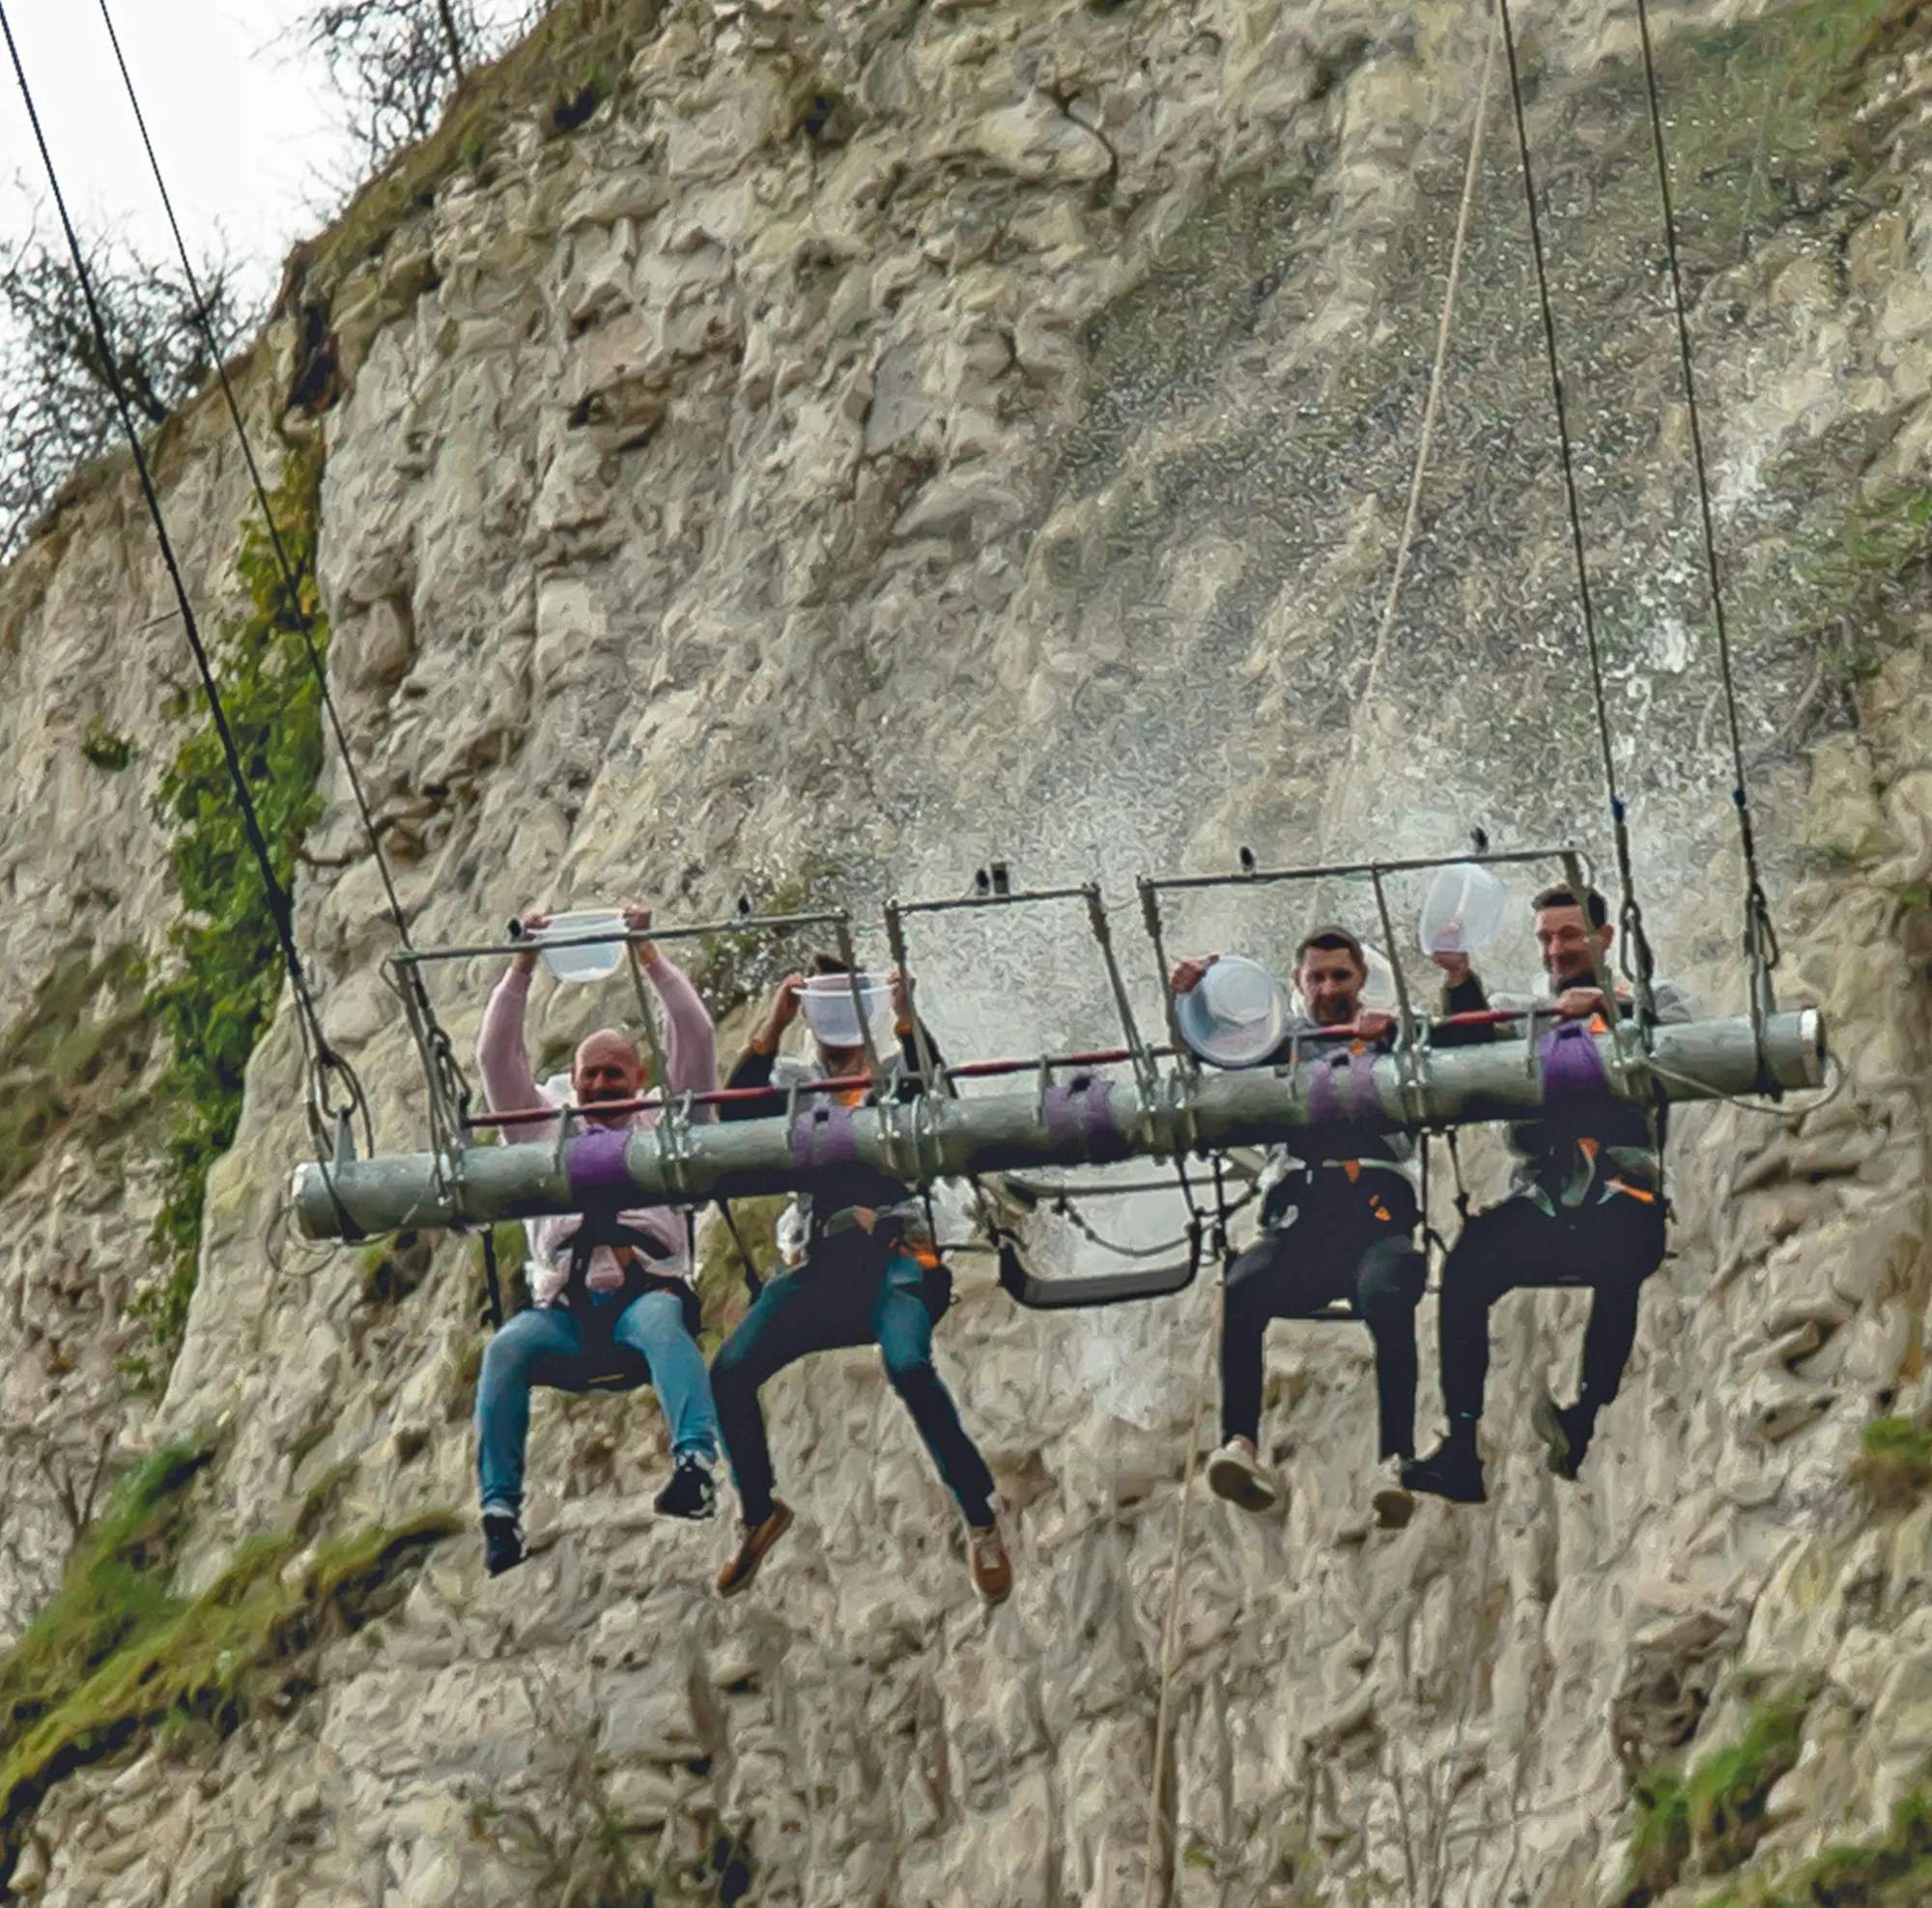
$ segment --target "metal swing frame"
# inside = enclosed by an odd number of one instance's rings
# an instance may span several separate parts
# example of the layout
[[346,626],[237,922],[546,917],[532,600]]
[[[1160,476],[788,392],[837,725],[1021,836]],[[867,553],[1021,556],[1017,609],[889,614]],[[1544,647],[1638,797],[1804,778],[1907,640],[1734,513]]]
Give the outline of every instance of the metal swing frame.
[[[1397,949],[1398,942],[1384,877],[1458,866],[1557,866],[1572,893],[1580,897],[1594,886],[1594,870],[1586,854],[1571,845],[1493,852],[1486,844],[1445,856],[1285,868],[1262,868],[1249,848],[1240,848],[1238,870],[1217,874],[1142,877],[1137,882],[1145,928],[1151,945],[1178,1068],[1191,1085],[1201,1078],[1201,1064],[1181,1036],[1173,990],[1160,897],[1182,892],[1355,879],[1370,883],[1397,995],[1397,1024],[1391,1049],[1401,1065],[1406,1111],[1418,1113],[1426,1085],[1435,1018],[1415,1011]],[[1647,1044],[1646,1017],[1640,1011],[1629,1028],[1620,1023],[1612,1037],[1608,1065],[1619,1093],[1632,1097],[1631,1041]],[[1527,1022],[1526,1062],[1532,1074],[1537,1065],[1536,1023],[1542,1016],[1534,1010],[1491,1010],[1465,1016],[1451,1016],[1449,1024]],[[1342,1297],[1279,1317],[1293,1323],[1360,1323],[1353,1299]],[[1424,1149],[1425,1192],[1420,1223],[1426,1228],[1427,1145],[1438,1130],[1453,1137],[1453,1131],[1418,1116],[1412,1127]],[[1341,1040],[1353,1030],[1342,1028],[1290,1039],[1289,1068],[1300,1064],[1302,1041]],[[1607,998],[1614,998],[1612,982],[1600,953],[1594,960],[1597,984]],[[1539,1284],[1574,1290],[1585,1283],[1575,1275],[1558,1273]],[[1643,1003],[1649,1000],[1648,977],[1630,974]],[[1224,1239],[1222,1246],[1224,1279],[1234,1257]]]
[[[292,1191],[296,1219],[306,1238],[368,1237],[413,1225],[463,1227],[489,1220],[617,1207],[679,1206],[796,1188],[802,1177],[834,1160],[856,1160],[911,1182],[1142,1157],[1170,1163],[1182,1179],[1186,1158],[1275,1144],[1335,1117],[1330,1085],[1304,1064],[1203,1074],[1182,1065],[1161,1069],[1127,1010],[1130,1045],[1112,1053],[955,1065],[951,1079],[1039,1074],[1045,1090],[997,1092],[964,1100],[927,1092],[905,1103],[876,1096],[866,1106],[820,1107],[811,1085],[793,1090],[778,1116],[698,1125],[689,1117],[703,1102],[749,1096],[741,1093],[678,1096],[652,1131],[577,1130],[556,1145],[520,1142],[356,1160],[352,1152],[297,1169]],[[1384,1055],[1355,1071],[1348,1109],[1387,1126],[1421,1128],[1530,1117],[1543,1101],[1533,1044],[1463,1046],[1421,1065],[1419,1054]],[[1656,1054],[1645,1083],[1674,1101],[1747,1093],[1764,1066],[1786,1087],[1819,1086],[1826,1076],[1824,1031],[1815,1009],[1778,1013],[1760,1036],[1747,1020],[1715,1020],[1648,1030]],[[592,933],[586,940],[680,939],[709,931],[750,931],[763,923],[744,918],[708,928],[658,928],[638,936]],[[1107,920],[1094,884],[1059,893],[1086,901],[1103,938]],[[1249,874],[1180,878],[1186,886],[1239,885]],[[469,957],[526,951],[516,943],[449,951]],[[1620,1059],[1607,1032],[1593,1037],[1606,1071]],[[836,917],[773,917],[792,925],[839,926]],[[1107,1079],[1106,1068],[1134,1062],[1134,1080]],[[1297,1047],[1295,1062],[1321,1051],[1313,1036]],[[1065,1076],[1077,1067],[1085,1092],[1070,1094]],[[859,1077],[820,1083],[844,1095]],[[1153,1282],[1133,1274],[1128,1296]]]
[[[1011,889],[1005,863],[995,863],[968,896],[906,901],[894,897],[885,908],[886,933],[893,959],[901,972],[927,1095],[947,1095],[955,1079],[990,1076],[1006,1063],[968,1064],[949,1068],[938,1062],[916,1008],[916,984],[906,930],[907,918],[1080,901],[1100,957],[1124,1042],[1121,1048],[1069,1056],[1042,1055],[1035,1065],[1037,1105],[1043,1120],[1055,1093],[1069,1098],[1085,1093],[1102,1067],[1131,1064],[1137,1096],[1143,1109],[1153,1107],[1168,1083],[1156,1065],[1167,1051],[1149,1045],[1138,1027],[1112,937],[1110,919],[1097,882],[1038,890]],[[1184,1259],[1136,1270],[1056,1279],[1038,1276],[1028,1264],[1019,1239],[998,1219],[977,1176],[973,1182],[982,1224],[996,1249],[999,1284],[1019,1305],[1036,1310],[1081,1309],[1171,1296],[1192,1285],[1200,1270],[1206,1228],[1180,1159],[1176,1155],[1177,1179],[1190,1209]],[[919,1102],[914,1103],[915,1135],[921,1132]],[[1088,1163],[1109,1163],[1110,1151]]]
[[[422,968],[463,960],[508,957],[545,948],[624,946],[620,965],[631,982],[644,1044],[659,1085],[656,1091],[631,1101],[606,1104],[600,1111],[656,1109],[669,1159],[686,1156],[685,1139],[697,1108],[731,1098],[730,1090],[673,1096],[669,1090],[667,1058],[655,1012],[633,952],[638,945],[696,941],[723,934],[795,933],[829,927],[852,979],[855,1007],[865,1027],[847,910],[832,909],[761,916],[743,907],[728,921],[613,933],[599,931],[537,941],[513,921],[504,942],[425,949],[405,948],[385,957],[386,979],[404,1002],[431,1095],[433,1150],[454,1182],[461,1183],[464,1141],[476,1131],[504,1130],[538,1117],[558,1119],[555,1152],[560,1173],[572,1126],[588,1110],[575,1103],[473,1116],[469,1113],[469,1090],[428,1000]],[[643,1354],[611,1344],[608,1370],[591,1369],[598,1352],[581,1351],[576,1361],[584,1368],[565,1389],[579,1395],[590,1392],[628,1393],[654,1382]],[[495,1330],[505,1322],[493,1240],[486,1221],[482,1235],[491,1323]],[[875,1081],[882,1071],[867,1030],[868,1070]],[[716,1200],[735,1241],[739,1239],[726,1198]],[[757,1272],[740,1241],[739,1249],[748,1282],[756,1283]],[[684,1205],[688,1233],[696,1207]]]

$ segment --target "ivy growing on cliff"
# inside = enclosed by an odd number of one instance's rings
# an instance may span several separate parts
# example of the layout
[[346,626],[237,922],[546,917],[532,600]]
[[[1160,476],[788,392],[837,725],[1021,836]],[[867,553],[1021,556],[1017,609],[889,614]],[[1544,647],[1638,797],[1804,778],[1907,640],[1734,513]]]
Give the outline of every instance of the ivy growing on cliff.
[[1714,1754],[1687,1776],[1669,1768],[1650,1772],[1636,1783],[1637,1820],[1631,1843],[1628,1873],[1618,1908],[1644,1908],[1690,1876],[1719,1876],[1740,1867],[1768,1830],[1767,1804],[1773,1787],[1797,1762],[1813,1689],[1802,1687],[1783,1691],[1752,1706],[1739,1741]]
[[[197,688],[178,694],[168,714],[189,727],[160,783],[156,809],[173,837],[169,859],[185,911],[167,938],[171,958],[146,1003],[171,1040],[160,1095],[172,1111],[165,1141],[165,1198],[150,1240],[164,1259],[163,1276],[137,1297],[132,1310],[152,1323],[160,1360],[136,1360],[134,1375],[152,1385],[164,1372],[181,1341],[194,1287],[208,1172],[237,1131],[248,1059],[272,1015],[284,980],[274,923],[244,833],[219,742]],[[322,812],[318,782],[323,760],[320,691],[304,651],[303,635],[321,650],[327,634],[313,581],[320,476],[319,459],[293,454],[270,503],[298,585],[291,593],[263,522],[246,525],[236,565],[249,606],[242,617],[223,628],[213,646],[214,674],[278,878],[290,883],[297,846]]]
[[213,1453],[198,1441],[160,1449],[121,1482],[107,1506],[75,1547],[55,1595],[0,1659],[0,1894],[19,1854],[27,1826],[45,1792],[74,1771],[122,1752],[160,1730],[224,1737],[252,1716],[283,1707],[313,1683],[312,1652],[332,1637],[353,1633],[386,1610],[429,1550],[454,1531],[455,1520],[439,1512],[316,1542],[320,1507],[312,1497],[292,1527],[256,1536],[241,1545],[221,1574],[199,1596],[184,1597],[172,1583],[177,1558],[190,1524],[189,1488]]

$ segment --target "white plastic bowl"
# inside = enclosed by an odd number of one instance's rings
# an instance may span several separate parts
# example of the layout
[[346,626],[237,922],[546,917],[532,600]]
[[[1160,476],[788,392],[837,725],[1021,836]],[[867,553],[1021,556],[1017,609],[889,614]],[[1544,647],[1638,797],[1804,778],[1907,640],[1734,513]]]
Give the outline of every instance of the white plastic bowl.
[[[866,1043],[853,995],[853,977],[839,974],[813,977],[806,982],[799,1001],[806,1023],[817,1041],[830,1048],[858,1048]],[[893,1012],[890,987],[883,982],[862,972],[857,978],[857,986],[875,1047],[883,1053],[892,1040]]]
[[622,913],[617,910],[580,910],[555,915],[534,937],[543,947],[543,958],[558,982],[582,982],[605,978],[618,970],[624,955],[625,944],[621,939],[569,947],[554,946],[554,941],[574,939],[605,930],[624,931]]
[[1289,1009],[1286,991],[1264,968],[1245,957],[1225,955],[1208,966],[1197,986],[1175,997],[1176,1014],[1183,1039],[1198,1057],[1220,1068],[1236,1068],[1260,1064],[1275,1052],[1286,1036]]
[[1509,901],[1509,890],[1494,874],[1481,865],[1467,863],[1446,866],[1437,871],[1422,909],[1418,931],[1421,948],[1427,954],[1449,953],[1472,954],[1493,944],[1505,924]]

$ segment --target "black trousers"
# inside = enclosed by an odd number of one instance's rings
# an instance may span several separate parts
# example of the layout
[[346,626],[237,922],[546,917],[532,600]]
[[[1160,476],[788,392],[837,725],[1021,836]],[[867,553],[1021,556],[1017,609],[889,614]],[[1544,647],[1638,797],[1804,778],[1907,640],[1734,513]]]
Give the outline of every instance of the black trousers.
[[1599,1409],[1615,1398],[1634,1344],[1640,1285],[1661,1264],[1666,1240],[1663,1206],[1619,1192],[1601,1203],[1548,1213],[1532,1198],[1513,1197],[1469,1218],[1444,1265],[1439,1304],[1441,1384],[1450,1418],[1481,1416],[1490,1358],[1489,1314],[1495,1301],[1511,1290],[1557,1282],[1586,1286],[1595,1295],[1581,1353],[1580,1393]]
[[1291,1225],[1272,1230],[1236,1260],[1228,1274],[1222,1331],[1222,1421],[1224,1438],[1244,1437],[1258,1443],[1264,1379],[1264,1341],[1270,1320],[1304,1318],[1335,1299],[1351,1299],[1374,1336],[1381,1455],[1411,1454],[1418,1367],[1414,1317],[1426,1285],[1426,1260],[1414,1244],[1406,1213],[1378,1220],[1365,1200],[1329,1210],[1312,1201]]

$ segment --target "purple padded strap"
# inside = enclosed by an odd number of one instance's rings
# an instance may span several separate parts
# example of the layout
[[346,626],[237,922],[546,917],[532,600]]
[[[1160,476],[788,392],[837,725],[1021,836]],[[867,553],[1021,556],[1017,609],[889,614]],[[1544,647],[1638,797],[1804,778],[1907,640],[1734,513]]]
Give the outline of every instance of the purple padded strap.
[[1326,1057],[1317,1064],[1310,1086],[1309,1109],[1311,1124],[1323,1125],[1377,1118],[1381,1111],[1379,1094],[1374,1076],[1375,1054],[1364,1047],[1357,1051]]
[[1111,1091],[1108,1081],[1096,1075],[1088,1082],[1082,1109],[1082,1131],[1089,1159],[1096,1163],[1128,1157],[1129,1153],[1124,1136],[1118,1130],[1113,1118]]
[[607,1203],[613,1196],[634,1190],[627,1163],[628,1128],[591,1128],[569,1143],[566,1153],[566,1171],[572,1198],[580,1207]]
[[1081,1111],[1074,1097],[1076,1091],[1085,1085],[1077,1079],[1072,1086],[1057,1082],[1047,1087],[1043,1099],[1043,1114],[1049,1139],[1056,1153],[1070,1153],[1078,1150],[1082,1143],[1082,1127]]
[[792,1135],[793,1165],[803,1173],[827,1166],[856,1163],[860,1158],[852,1108],[836,1104],[814,1105],[797,1117]]
[[1114,1121],[1109,1083],[1099,1075],[1075,1075],[1068,1083],[1049,1086],[1044,1096],[1044,1116],[1049,1137],[1057,1153],[1074,1153],[1085,1163],[1103,1163],[1126,1157],[1128,1149]]
[[1546,1103],[1560,1099],[1602,1096],[1612,1092],[1612,1083],[1589,1025],[1583,1021],[1569,1021],[1552,1029],[1538,1041],[1542,1095]]

